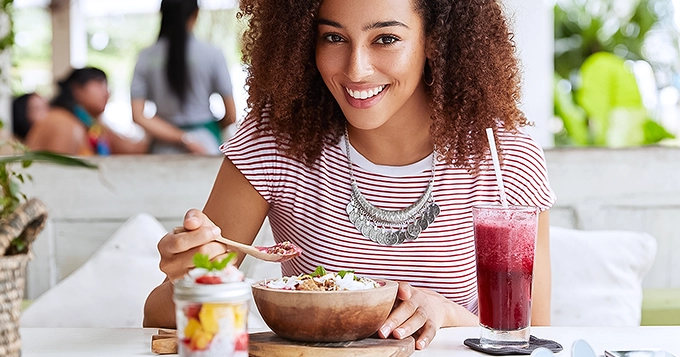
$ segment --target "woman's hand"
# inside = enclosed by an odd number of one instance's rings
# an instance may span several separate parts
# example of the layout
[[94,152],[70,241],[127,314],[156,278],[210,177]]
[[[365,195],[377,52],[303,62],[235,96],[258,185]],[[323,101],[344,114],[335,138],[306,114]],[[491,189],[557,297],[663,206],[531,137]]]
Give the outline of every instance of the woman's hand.
[[167,275],[168,279],[172,282],[184,276],[190,269],[194,267],[193,260],[194,254],[198,253],[207,254],[211,260],[227,253],[226,246],[214,240],[221,235],[221,231],[202,211],[195,209],[190,209],[185,215],[183,223],[184,232],[171,232],[165,235],[159,242],[157,246],[161,256],[160,269]]
[[412,335],[416,340],[416,349],[425,349],[435,336],[438,329],[444,326],[474,326],[478,324],[478,318],[461,306],[450,301],[443,296],[429,289],[411,287],[408,283],[400,282],[397,294],[397,304],[379,331],[379,336],[386,339],[391,334],[399,340]]

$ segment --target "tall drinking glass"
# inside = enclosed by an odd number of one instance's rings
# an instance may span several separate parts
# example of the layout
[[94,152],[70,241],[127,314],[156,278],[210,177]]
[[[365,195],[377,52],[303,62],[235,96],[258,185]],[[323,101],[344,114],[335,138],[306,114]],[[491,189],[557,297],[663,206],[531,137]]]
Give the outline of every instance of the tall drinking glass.
[[478,206],[472,208],[476,254],[479,317],[481,330],[480,343],[484,348],[521,347],[528,346],[530,337],[531,299],[535,243],[537,238],[538,216],[538,209],[534,207],[520,206],[510,206],[506,208],[499,206]]

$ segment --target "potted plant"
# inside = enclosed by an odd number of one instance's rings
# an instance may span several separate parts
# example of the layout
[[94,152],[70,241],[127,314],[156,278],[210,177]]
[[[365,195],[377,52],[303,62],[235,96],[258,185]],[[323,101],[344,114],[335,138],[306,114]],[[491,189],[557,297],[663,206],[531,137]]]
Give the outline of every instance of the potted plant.
[[15,154],[7,156],[0,156],[0,356],[12,357],[21,355],[21,343],[19,333],[19,323],[21,311],[21,302],[23,297],[25,285],[25,272],[28,261],[32,259],[31,244],[43,228],[47,217],[47,209],[43,202],[36,198],[28,199],[21,191],[21,185],[32,178],[16,169],[20,167],[25,169],[34,162],[42,162],[74,167],[97,168],[97,166],[81,159],[43,151],[29,151],[19,143],[6,143],[14,148]]

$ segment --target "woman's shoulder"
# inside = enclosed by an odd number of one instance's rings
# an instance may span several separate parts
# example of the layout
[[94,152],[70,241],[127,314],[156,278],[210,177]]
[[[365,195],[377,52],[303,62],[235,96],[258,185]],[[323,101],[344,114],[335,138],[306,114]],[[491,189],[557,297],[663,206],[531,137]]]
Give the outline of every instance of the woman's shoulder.
[[267,112],[258,117],[253,115],[247,116],[244,120],[239,123],[235,135],[226,143],[221,146],[221,151],[226,154],[244,151],[257,150],[264,154],[264,149],[272,153],[276,152],[277,140],[270,127]]
[[80,126],[80,122],[74,114],[70,111],[66,109],[59,107],[52,107],[48,112],[46,119],[50,120],[45,120],[46,124],[53,126],[61,125],[70,126]]
[[44,119],[34,124],[35,130],[57,136],[66,135],[72,135],[75,137],[86,134],[86,129],[75,116],[73,113],[63,108],[55,107],[57,108],[51,108]]
[[517,154],[523,152],[533,152],[543,156],[543,150],[540,144],[523,128],[519,128],[515,131],[506,130],[502,128],[498,130],[499,145],[504,152],[513,153]]

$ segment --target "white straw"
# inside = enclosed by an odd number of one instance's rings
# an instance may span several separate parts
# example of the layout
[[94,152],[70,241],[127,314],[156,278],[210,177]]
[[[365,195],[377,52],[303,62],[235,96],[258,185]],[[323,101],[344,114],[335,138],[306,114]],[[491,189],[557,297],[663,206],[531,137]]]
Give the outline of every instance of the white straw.
[[503,208],[507,208],[508,206],[502,178],[501,173],[493,132],[491,128],[487,128],[486,131],[495,172],[496,179],[499,191],[500,199]]

